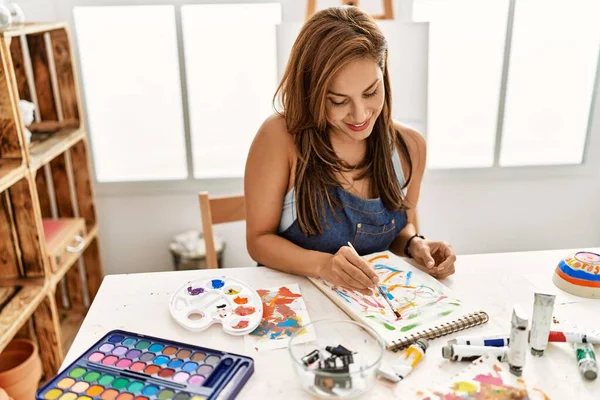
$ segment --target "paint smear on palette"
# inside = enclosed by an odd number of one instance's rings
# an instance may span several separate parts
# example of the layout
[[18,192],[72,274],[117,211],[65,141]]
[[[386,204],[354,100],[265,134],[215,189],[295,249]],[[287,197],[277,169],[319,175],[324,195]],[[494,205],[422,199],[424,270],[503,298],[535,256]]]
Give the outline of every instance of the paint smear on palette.
[[234,326],[232,327],[235,329],[243,329],[248,327],[249,325],[249,321],[247,320],[241,320]]
[[215,289],[219,289],[223,287],[224,285],[224,281],[220,279],[213,279],[211,282],[212,287]]
[[238,306],[234,311],[235,314],[241,316],[246,316],[252,314],[256,311],[254,307],[250,307]]
[[316,334],[312,328],[304,328],[310,321],[306,306],[297,283],[268,289],[262,289],[256,290],[263,302],[263,317],[259,326],[250,334],[244,337],[246,348],[249,352],[252,348],[259,351],[286,347],[292,335],[299,331],[299,343],[308,342],[316,339]]
[[537,400],[550,400],[542,390],[529,388],[525,381],[510,374],[507,366],[490,357],[482,357],[471,364],[455,377],[433,389],[424,391],[420,389],[417,393],[418,398],[422,400]]

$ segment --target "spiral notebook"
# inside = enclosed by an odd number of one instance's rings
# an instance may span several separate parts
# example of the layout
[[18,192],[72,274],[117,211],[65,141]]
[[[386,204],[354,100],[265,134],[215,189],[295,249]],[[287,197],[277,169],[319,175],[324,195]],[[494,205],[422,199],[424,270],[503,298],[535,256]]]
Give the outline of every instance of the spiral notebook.
[[309,278],[318,288],[352,318],[373,328],[384,339],[389,350],[397,351],[409,346],[420,338],[433,339],[485,323],[490,319],[484,311],[475,309],[464,303],[453,294],[450,289],[426,273],[411,265],[401,258],[386,250],[363,257],[372,264],[380,279],[380,285],[389,300],[401,317],[397,318],[388,304],[378,291],[369,296],[338,286],[319,278]]

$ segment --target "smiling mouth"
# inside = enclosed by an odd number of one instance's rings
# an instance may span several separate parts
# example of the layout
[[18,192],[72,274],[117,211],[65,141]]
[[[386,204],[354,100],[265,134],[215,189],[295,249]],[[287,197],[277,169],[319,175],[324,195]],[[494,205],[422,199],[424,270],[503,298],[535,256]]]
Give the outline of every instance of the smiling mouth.
[[356,131],[361,131],[367,128],[369,125],[370,117],[363,122],[364,123],[358,124],[352,124],[346,123],[346,124],[351,130]]
[[358,124],[347,124],[352,126],[354,127],[358,127],[356,128],[362,127],[366,124],[367,124],[369,120],[368,119],[363,122],[364,123]]

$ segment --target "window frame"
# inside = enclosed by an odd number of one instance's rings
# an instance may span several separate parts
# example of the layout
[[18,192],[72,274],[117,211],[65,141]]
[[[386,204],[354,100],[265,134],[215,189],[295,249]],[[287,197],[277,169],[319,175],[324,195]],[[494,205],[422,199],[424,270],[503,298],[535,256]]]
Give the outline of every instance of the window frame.
[[[464,167],[437,169],[427,168],[424,180],[432,184],[473,184],[489,182],[523,181],[556,178],[558,179],[596,177],[600,175],[600,103],[597,96],[600,91],[600,48],[598,54],[594,87],[590,107],[582,160],[580,164],[543,165],[535,166],[499,166],[506,87],[516,0],[509,0],[509,7],[502,72],[494,155],[494,164],[490,167]],[[57,16],[68,21],[74,30],[73,8],[80,6],[98,6],[173,5],[176,23],[178,58],[181,80],[185,151],[188,178],[179,180],[159,180],[112,182],[99,182],[94,172],[95,191],[97,196],[154,195],[183,194],[196,193],[201,190],[217,193],[240,193],[243,189],[243,177],[229,178],[194,178],[192,148],[185,65],[181,9],[183,5],[200,4],[221,4],[215,0],[62,0],[56,4]],[[282,3],[275,0],[229,0],[227,4],[268,3]],[[73,30],[73,47],[75,58],[79,55],[78,44],[75,31]],[[423,122],[424,132],[421,132],[427,140],[427,118]],[[93,170],[96,163],[92,150],[90,156]],[[82,89],[82,106],[86,114],[85,97]],[[402,19],[398,16],[399,20],[412,21],[412,17]],[[279,78],[282,72],[278,66],[277,71]],[[413,21],[420,24],[425,21]]]

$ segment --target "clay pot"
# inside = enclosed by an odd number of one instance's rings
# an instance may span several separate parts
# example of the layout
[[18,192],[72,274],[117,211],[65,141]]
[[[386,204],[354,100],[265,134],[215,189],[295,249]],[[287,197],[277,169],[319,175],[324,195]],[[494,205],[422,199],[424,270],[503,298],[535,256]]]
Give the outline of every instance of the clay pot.
[[[34,399],[42,374],[42,367],[36,343],[28,339],[13,339],[0,354],[0,387],[4,389],[9,396],[15,399]],[[0,400],[3,399],[0,392]]]

